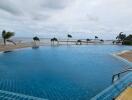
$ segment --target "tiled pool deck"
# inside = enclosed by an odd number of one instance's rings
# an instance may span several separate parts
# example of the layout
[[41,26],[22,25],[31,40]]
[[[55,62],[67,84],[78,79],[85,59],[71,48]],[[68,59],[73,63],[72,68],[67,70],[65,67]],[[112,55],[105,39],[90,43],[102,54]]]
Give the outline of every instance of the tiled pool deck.
[[117,100],[132,100],[132,85],[131,87],[132,83],[131,85],[127,87],[128,88],[124,90],[116,99]]
[[0,100],[46,100],[48,99],[43,99],[31,96],[24,95],[10,92],[6,91],[4,91],[0,90]]

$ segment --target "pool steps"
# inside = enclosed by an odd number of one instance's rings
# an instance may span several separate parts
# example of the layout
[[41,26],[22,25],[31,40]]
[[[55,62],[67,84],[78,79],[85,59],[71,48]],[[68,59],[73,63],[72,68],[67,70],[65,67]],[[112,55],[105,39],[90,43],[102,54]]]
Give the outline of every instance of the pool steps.
[[117,81],[109,87],[97,95],[90,100],[111,100],[119,95],[131,82],[132,84],[132,72],[129,73],[123,77],[119,80]]
[[[103,91],[91,99],[92,100],[111,100],[119,95],[131,82],[132,84],[132,72],[129,73],[114,83],[109,87],[107,88]],[[132,66],[132,62],[130,62],[127,60],[117,55],[118,54],[123,52],[117,52],[119,53],[115,53],[111,54],[112,56],[124,62],[129,66],[130,66],[131,69]],[[122,51],[125,52],[129,52],[127,51]],[[128,69],[129,71],[129,68]]]

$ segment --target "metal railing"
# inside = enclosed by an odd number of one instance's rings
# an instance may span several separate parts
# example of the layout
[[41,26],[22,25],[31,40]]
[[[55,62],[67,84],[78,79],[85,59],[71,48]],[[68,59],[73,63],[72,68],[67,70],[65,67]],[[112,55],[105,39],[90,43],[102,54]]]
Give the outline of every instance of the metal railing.
[[118,73],[113,75],[112,78],[112,84],[116,81],[120,79],[121,74],[128,73],[126,72],[132,71],[132,68],[127,68],[127,69]]

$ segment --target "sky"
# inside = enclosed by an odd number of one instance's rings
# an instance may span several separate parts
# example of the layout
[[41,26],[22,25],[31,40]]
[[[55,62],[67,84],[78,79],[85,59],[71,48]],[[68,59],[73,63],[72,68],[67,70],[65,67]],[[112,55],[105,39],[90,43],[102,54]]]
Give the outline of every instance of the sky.
[[101,38],[106,39],[114,39],[118,33],[123,31],[126,34],[131,34],[132,32],[132,0],[0,0],[0,31],[4,30],[16,32],[16,37],[31,37],[37,35],[43,37],[53,37],[53,36],[57,37],[62,38],[66,37],[67,34],[72,34],[74,38],[94,38],[95,35],[97,35]]

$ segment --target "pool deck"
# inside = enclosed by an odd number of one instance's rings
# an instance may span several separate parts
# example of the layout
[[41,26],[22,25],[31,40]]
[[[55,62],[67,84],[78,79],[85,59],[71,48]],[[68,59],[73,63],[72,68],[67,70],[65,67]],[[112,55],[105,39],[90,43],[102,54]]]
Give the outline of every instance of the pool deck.
[[116,54],[119,56],[131,62],[132,62],[132,51],[123,51],[119,53]]
[[132,67],[132,60],[131,62],[132,58],[132,50],[124,50],[124,51],[113,53],[112,52],[112,56],[126,63],[126,65],[129,65],[127,66]]
[[5,51],[11,51],[17,49],[25,48],[30,47],[32,47],[32,45],[28,43],[23,43],[15,45],[11,44],[7,44],[6,46],[2,45],[0,45],[0,52]]
[[123,91],[116,99],[117,100],[132,100],[132,87],[129,87]]

